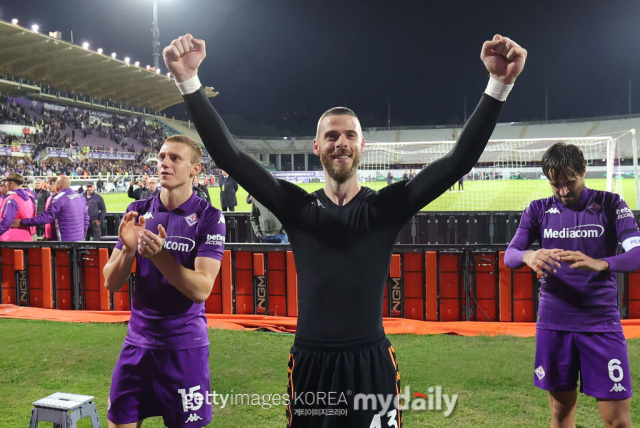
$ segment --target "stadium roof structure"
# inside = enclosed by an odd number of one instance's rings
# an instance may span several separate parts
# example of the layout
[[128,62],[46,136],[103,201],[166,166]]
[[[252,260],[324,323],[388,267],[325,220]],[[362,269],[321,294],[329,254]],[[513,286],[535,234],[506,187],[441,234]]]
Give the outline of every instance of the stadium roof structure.
[[[140,108],[148,108],[158,111],[184,101],[173,80],[166,76],[126,62],[71,43],[0,20],[0,74],[5,74],[30,80],[42,85],[48,85],[64,91],[88,95],[92,98],[110,100]],[[216,97],[218,93],[206,88],[207,97]]]

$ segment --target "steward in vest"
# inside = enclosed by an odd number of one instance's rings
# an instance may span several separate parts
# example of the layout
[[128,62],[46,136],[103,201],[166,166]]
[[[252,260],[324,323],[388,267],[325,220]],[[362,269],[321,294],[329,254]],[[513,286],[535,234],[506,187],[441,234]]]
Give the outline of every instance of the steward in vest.
[[35,227],[22,226],[15,228],[11,228],[14,221],[34,217],[36,212],[36,205],[32,195],[25,189],[20,188],[24,180],[20,174],[16,173],[10,173],[6,179],[6,184],[8,191],[1,210],[0,211],[0,241],[32,241],[35,231]]

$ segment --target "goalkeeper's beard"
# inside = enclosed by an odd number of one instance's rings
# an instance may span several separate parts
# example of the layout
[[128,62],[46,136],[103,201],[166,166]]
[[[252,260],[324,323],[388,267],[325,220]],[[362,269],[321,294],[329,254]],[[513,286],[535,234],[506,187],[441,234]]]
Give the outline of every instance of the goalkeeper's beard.
[[[344,183],[352,177],[353,177],[356,172],[360,162],[361,154],[359,150],[355,150],[351,159],[352,163],[350,167],[345,163],[339,163],[335,165],[330,155],[326,152],[321,152],[320,157],[321,163],[330,178],[340,184]],[[342,152],[336,155],[347,154]]]

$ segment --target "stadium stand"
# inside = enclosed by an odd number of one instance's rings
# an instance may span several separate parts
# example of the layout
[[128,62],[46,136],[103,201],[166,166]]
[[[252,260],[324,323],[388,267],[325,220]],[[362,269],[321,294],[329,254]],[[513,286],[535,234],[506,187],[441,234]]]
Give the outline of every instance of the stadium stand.
[[[141,165],[151,155],[156,154],[165,138],[181,131],[165,125],[158,120],[135,116],[119,115],[61,104],[54,104],[27,98],[10,96],[3,92],[0,96],[0,145],[11,146],[11,156],[5,157],[0,154],[0,173],[18,172],[27,176],[46,176],[62,174],[73,176],[122,175],[127,171],[129,175],[156,174],[156,169],[153,163]],[[16,129],[10,125],[19,125]],[[16,156],[23,153],[27,156]]]
[[165,136],[163,126],[158,122],[145,120],[139,116],[135,117],[111,114],[92,110],[79,109],[76,107],[49,103],[23,98],[11,97],[3,93],[0,97],[0,106],[2,118],[2,123],[24,125],[36,129],[24,135],[25,139],[34,144],[46,147],[60,147],[64,145],[79,146],[90,146],[93,150],[110,151],[139,152],[146,149],[159,150],[159,144]]
[[[498,123],[491,139],[527,139],[588,137],[623,132],[632,129],[640,129],[640,115],[618,117],[556,121],[544,123]],[[415,142],[454,141],[462,128],[462,124],[457,126],[439,126],[409,129],[405,128],[394,128],[390,129],[368,128],[363,129],[366,142]],[[239,144],[246,152],[254,154],[277,154],[312,153],[312,146],[313,136],[302,136],[294,138],[279,138],[239,137]],[[627,159],[633,157],[630,140],[622,140],[620,150],[620,156]]]

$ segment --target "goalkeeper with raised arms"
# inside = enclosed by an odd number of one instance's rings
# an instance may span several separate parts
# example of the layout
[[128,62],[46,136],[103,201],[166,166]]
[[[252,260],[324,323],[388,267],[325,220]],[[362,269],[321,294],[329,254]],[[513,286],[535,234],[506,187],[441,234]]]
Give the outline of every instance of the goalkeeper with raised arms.
[[[632,212],[622,198],[614,193],[585,188],[586,163],[581,149],[573,144],[556,143],[545,152],[542,159],[542,169],[549,181],[553,196],[531,202],[524,212],[516,233],[505,254],[505,264],[512,269],[528,264],[541,278],[541,290],[538,309],[534,374],[534,385],[548,391],[552,417],[551,427],[575,427],[574,419],[577,402],[577,382],[580,377],[580,391],[596,398],[601,417],[606,427],[631,427],[630,402],[632,396],[628,354],[617,305],[617,288],[615,272],[628,272],[640,269],[640,232]],[[535,252],[528,248],[537,240],[541,248]],[[625,252],[616,256],[619,241]]]
[[[197,76],[198,68],[205,57],[205,43],[188,34],[173,41],[163,52],[166,64],[183,95],[195,125],[212,159],[254,197],[279,218],[289,236],[299,279],[299,313],[296,337],[289,359],[289,389],[290,403],[287,407],[287,424],[291,427],[334,427],[365,428],[383,426],[402,427],[402,416],[399,407],[400,377],[393,347],[386,338],[382,323],[383,295],[395,239],[403,226],[415,213],[440,195],[476,164],[492,133],[507,95],[524,66],[527,52],[515,42],[498,34],[482,45],[481,58],[490,76],[490,83],[452,150],[411,179],[397,182],[377,192],[358,184],[357,170],[365,145],[361,125],[354,112],[344,107],[336,107],[326,111],[319,119],[312,151],[320,157],[325,176],[325,187],[310,194],[292,183],[275,178],[254,159],[240,150],[218,114],[208,100]],[[366,409],[355,407],[355,397],[359,394],[375,394],[383,399]]]

